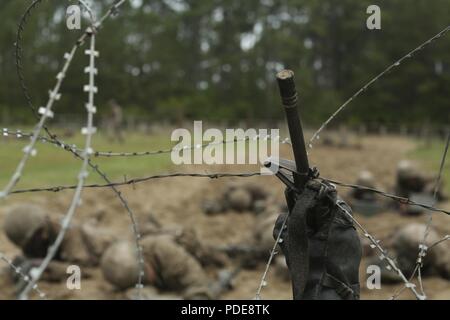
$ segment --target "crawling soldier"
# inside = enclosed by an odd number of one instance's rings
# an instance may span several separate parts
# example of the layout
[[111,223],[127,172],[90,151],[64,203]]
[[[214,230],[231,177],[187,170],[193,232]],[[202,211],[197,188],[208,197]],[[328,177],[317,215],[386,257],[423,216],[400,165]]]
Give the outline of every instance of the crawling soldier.
[[[195,258],[181,246],[176,243],[170,236],[159,235],[157,236],[145,236],[141,242],[144,264],[144,285],[157,288],[162,292],[176,293],[180,298],[187,299],[209,299],[214,298],[214,291],[203,268]],[[139,271],[139,267],[135,245],[131,242],[126,241],[122,241],[114,244],[107,250],[102,258],[101,266],[102,272],[106,280],[116,288],[120,290],[126,290],[132,288],[137,282]]]
[[[31,268],[39,266],[42,259],[46,256],[49,246],[53,244],[61,228],[60,223],[46,214],[41,207],[33,205],[22,204],[13,207],[8,211],[5,219],[4,228],[6,234],[9,240],[13,243],[22,251],[22,255],[16,258],[16,262],[27,272]],[[107,230],[102,230],[96,227],[93,223],[90,222],[82,225],[71,227],[67,232],[66,236],[59,249],[54,260],[50,264],[43,276],[44,279],[52,281],[58,281],[66,277],[66,270],[68,265],[72,264],[76,264],[81,266],[90,267],[98,265],[101,256],[104,251],[115,239],[115,235]]]

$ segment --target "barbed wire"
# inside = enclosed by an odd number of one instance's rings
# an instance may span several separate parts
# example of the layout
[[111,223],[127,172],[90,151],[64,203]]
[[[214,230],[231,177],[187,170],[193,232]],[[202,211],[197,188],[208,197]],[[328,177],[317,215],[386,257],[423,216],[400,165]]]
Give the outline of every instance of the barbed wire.
[[38,111],[41,116],[40,120],[33,131],[30,143],[23,149],[24,154],[8,183],[0,194],[0,199],[5,199],[18,182],[22,174],[27,162],[31,156],[35,156],[36,152],[35,145],[39,135],[47,119],[55,117],[52,109],[54,102],[60,99],[61,95],[59,92],[60,88],[74,56],[79,46],[77,43],[69,53],[65,53],[64,57],[66,61],[61,72],[58,73],[56,85],[54,87],[49,93],[49,99],[45,107],[40,107]]
[[[131,228],[133,233],[139,268],[138,281],[136,285],[138,300],[142,299],[143,279],[144,275],[144,264],[143,249],[141,243],[142,236],[140,232],[136,216],[129,205],[128,202],[121,192],[114,186],[109,178],[99,169],[98,165],[94,165],[89,161],[90,164],[99,175],[108,183],[110,187],[118,198],[127,212],[130,219],[131,224]],[[152,214],[148,214],[147,217],[156,227],[161,227],[160,223]]]
[[[426,227],[424,234],[423,242],[419,245],[419,252],[417,260],[418,272],[418,279],[423,296],[425,293],[423,287],[422,277],[421,274],[421,270],[423,266],[423,260],[427,254],[428,248],[426,244],[432,225],[433,221],[433,213],[428,211],[428,217]],[[434,202],[433,200],[433,205],[437,204],[438,198],[438,193],[440,188],[441,182],[443,176],[443,172],[450,144],[450,132],[449,130],[447,140],[442,157],[437,178],[435,183],[433,196]]]
[[96,37],[95,30],[89,27],[87,32],[90,34],[90,48],[84,52],[89,58],[89,66],[84,70],[89,76],[89,81],[88,85],[84,86],[83,90],[88,93],[88,102],[86,106],[87,116],[86,126],[82,130],[82,134],[86,136],[85,141],[85,147],[82,155],[83,161],[78,174],[78,183],[69,208],[62,221],[60,230],[53,244],[49,247],[46,255],[40,266],[33,272],[31,280],[21,293],[19,297],[22,299],[26,299],[33,285],[38,282],[40,278],[50,263],[56,255],[60,247],[77,209],[81,204],[81,195],[85,181],[89,174],[87,170],[89,157],[92,152],[91,144],[93,135],[97,132],[93,122],[96,111],[94,104],[94,95],[99,91],[95,84],[95,76],[98,72],[95,66],[95,59],[100,55],[96,48]]
[[[55,192],[71,189],[76,189],[74,200],[83,188],[96,188],[111,187],[129,213],[132,221],[138,250],[142,250],[138,241],[140,237],[134,216],[125,199],[116,188],[123,185],[132,185],[150,180],[175,177],[201,177],[215,179],[229,177],[247,177],[260,176],[260,173],[224,173],[214,174],[180,173],[153,176],[149,177],[127,180],[123,182],[111,182],[104,173],[100,171],[99,167],[91,162],[88,156],[105,157],[121,157],[155,155],[177,151],[202,148],[210,146],[236,142],[236,140],[211,143],[202,145],[188,146],[178,149],[174,148],[156,151],[132,152],[95,152],[91,149],[81,149],[73,145],[68,145],[61,142],[48,129],[45,125],[46,110],[39,109],[43,123],[39,122],[40,127],[37,133],[37,127],[30,136],[32,141],[28,146],[32,146],[30,153],[23,156],[28,159],[37,141],[49,142],[62,148],[72,153],[83,160],[84,171],[87,165],[94,169],[107,183],[102,185],[98,184],[84,185],[84,178],[79,177],[78,185],[72,186],[63,186],[12,191],[17,182],[22,170],[19,171],[19,176],[6,195],[13,193],[18,193],[48,191]],[[328,124],[351,102],[364,92],[374,83],[400,64],[406,59],[411,57],[450,30],[450,25],[439,33],[390,66],[362,88],[341,106],[319,129],[310,140],[309,146],[310,148]],[[387,256],[387,251],[382,248],[374,237],[367,233],[366,229],[344,208],[337,204],[348,214],[359,228],[371,242],[374,248],[381,252],[380,260],[386,260],[390,268],[398,273],[405,284],[405,288],[409,288],[419,300],[425,296],[418,293],[414,284],[407,280],[401,271],[395,264],[393,260]],[[357,188],[374,192],[402,203],[419,206],[428,210],[450,214],[450,212],[427,205],[414,202],[409,199],[389,194],[385,192],[360,186],[346,184],[326,179],[322,180],[346,187]],[[21,63],[21,49],[18,41],[16,45],[16,63],[22,88],[32,110],[36,112],[25,84]],[[272,251],[255,298],[261,298],[261,289],[267,285],[266,278],[271,263],[277,252],[276,248],[281,238],[281,232]],[[127,0],[120,0],[115,3],[107,13],[97,22],[93,24],[96,29]],[[35,7],[35,3],[41,2],[41,0],[35,0],[24,16],[23,21],[25,21]],[[85,33],[73,48],[77,48],[83,43],[87,33]],[[73,202],[67,216],[71,218],[78,204],[77,200],[70,215]],[[49,138],[41,137],[38,133],[44,128]],[[142,288],[141,280],[144,275],[141,271],[139,279],[138,289]],[[22,132],[16,131],[16,137],[26,137]],[[18,37],[20,41],[23,27],[19,27]],[[448,240],[448,236],[435,244],[437,245]],[[10,134],[9,130],[3,130],[4,134]],[[67,226],[71,223],[69,218]],[[289,140],[283,140],[288,144]],[[94,108],[93,103],[89,106]],[[420,273],[420,266],[417,271]],[[0,192],[0,200],[2,195]]]
[[[417,276],[422,295],[426,297],[426,295],[422,279],[422,269],[424,264],[424,260],[428,253],[431,248],[436,246],[448,239],[448,236],[444,237],[443,239],[428,247],[426,243],[432,226],[433,220],[433,216],[432,211],[429,211],[426,226],[424,233],[423,239],[419,245],[418,255],[416,261],[416,265],[411,275],[411,279],[413,279],[417,272]],[[447,141],[444,150],[434,188],[433,197],[433,206],[437,203],[439,189],[440,187],[447,156],[450,144],[450,132],[449,130]],[[394,299],[398,298],[403,291],[401,288],[393,297]]]
[[[31,135],[31,141],[23,150],[25,153],[7,185],[5,186],[4,190],[0,192],[0,199],[5,198],[18,182],[29,158],[36,155],[35,145],[39,137],[40,132],[44,129],[52,139],[57,137],[56,136],[52,136],[45,124],[46,120],[54,117],[54,113],[52,109],[54,102],[60,99],[61,95],[59,91],[75,54],[79,47],[84,44],[86,38],[90,33],[86,31],[77,41],[70,52],[65,54],[64,57],[67,60],[63,66],[62,71],[57,74],[57,82],[54,88],[49,93],[49,98],[46,107],[40,107],[37,113],[41,115],[39,121]],[[31,101],[31,96],[26,86],[23,74],[22,59],[22,49],[20,45],[22,38],[22,32],[24,31],[24,27],[33,10],[43,1],[41,0],[35,0],[27,9],[19,24],[15,46],[16,48],[16,65],[17,71],[23,92],[29,105],[37,117],[36,109]],[[96,28],[102,25],[93,21],[92,21]],[[111,9],[105,16],[108,17],[111,13]],[[5,130],[3,130],[3,134],[5,135]],[[116,6],[115,4],[112,8]]]
[[[124,152],[100,151],[95,151],[94,149],[92,156],[97,157],[138,157],[158,155],[166,154],[170,154],[174,152],[194,150],[195,149],[204,149],[209,147],[229,144],[233,143],[246,142],[268,141],[279,142],[283,145],[291,145],[290,138],[281,139],[279,135],[274,136],[270,135],[266,135],[262,136],[258,134],[253,137],[238,138],[231,140],[223,140],[215,142],[201,144],[191,145],[177,146],[170,148],[151,151]],[[82,149],[72,143],[66,143],[61,140],[59,141],[39,135],[38,140],[44,143],[48,143],[64,149],[70,151],[80,152]],[[19,129],[11,130],[7,128],[3,128],[2,131],[4,137],[13,137],[19,139],[30,137],[31,134]]]
[[[0,260],[6,263],[10,269],[14,271],[25,283],[29,284],[32,280],[30,276],[23,273],[21,268],[15,265],[12,260],[9,259],[6,255],[1,252],[0,253]],[[40,290],[37,284],[32,284],[31,289],[37,293],[39,298],[45,300],[49,299],[48,298],[47,294]]]
[[[26,101],[31,109],[34,115],[38,117],[35,106],[32,102],[32,98],[27,86],[26,85],[24,77],[22,61],[22,51],[21,43],[23,39],[22,35],[26,25],[34,10],[41,4],[43,0],[35,0],[26,8],[25,12],[20,20],[16,36],[15,49],[15,57],[16,71],[19,79],[19,83]],[[43,130],[47,130],[45,125]]]
[[338,181],[333,179],[323,178],[320,177],[319,179],[345,188],[349,188],[357,190],[367,191],[375,193],[387,198],[391,199],[402,204],[410,205],[420,207],[431,211],[443,213],[450,216],[450,211],[414,201],[408,198],[403,197],[396,195],[391,194],[384,191],[379,190],[372,188],[359,185],[346,183]]
[[447,27],[414,49],[398,60],[396,61],[367,83],[337,109],[321,126],[313,135],[309,141],[308,146],[310,148],[312,148],[315,141],[319,139],[321,133],[349,104],[364,92],[371,86],[375,83],[382,78],[392,70],[400,66],[403,61],[407,59],[411,58],[416,54],[421,51],[436,40],[440,38],[446,34],[450,29],[450,24]]
[[[23,32],[28,19],[31,15],[33,10],[43,1],[41,0],[34,0],[32,4],[28,7],[19,24],[16,40],[16,68],[21,88],[28,105],[35,115],[37,115],[35,109],[32,99],[25,82],[25,78],[23,73],[22,58],[22,49],[21,44]],[[141,267],[143,263],[142,248],[140,245],[140,239],[141,237],[134,213],[123,195],[113,186],[110,187],[126,210],[130,218],[137,251],[137,256],[139,260],[139,264]],[[49,137],[49,139],[42,137],[45,141],[50,142],[72,153],[77,158],[82,160],[82,156],[78,153],[80,152],[65,144],[59,141],[56,135],[51,132],[44,124],[43,128]],[[101,20],[95,23],[91,24],[92,28],[98,31],[106,19],[112,15],[116,15],[120,6],[125,3],[125,0],[120,1],[116,0]],[[88,160],[88,165],[107,183],[111,183],[110,179],[107,176],[100,168],[89,159]],[[136,286],[138,290],[138,297],[141,298],[142,280],[143,273],[142,270],[139,274],[138,283]],[[81,38],[77,41],[77,45],[82,45],[87,34],[86,31]],[[160,225],[158,221],[151,215],[151,219],[156,225]]]
[[[17,32],[15,46],[15,60],[16,70],[22,92],[28,105],[35,115],[38,116],[37,112],[32,100],[33,100],[26,84],[22,62],[22,54],[23,50],[21,44],[25,27],[34,10],[41,4],[43,0],[34,0],[27,9],[20,20]],[[91,24],[92,28],[98,31],[102,26],[105,20],[111,16],[117,14],[120,7],[127,0],[115,0],[115,2],[104,15],[101,20]],[[51,133],[48,127],[44,123],[43,128],[53,143],[62,146],[56,135]],[[84,41],[89,34],[85,31],[81,37],[76,42],[76,46],[80,46],[84,44]]]
[[[429,252],[434,248],[439,245],[449,240],[450,240],[450,235],[446,235],[446,236],[432,244],[428,247],[427,252]],[[399,288],[390,299],[391,300],[395,300],[405,291],[406,287],[404,286],[400,288]],[[410,283],[414,278],[416,273],[419,272],[419,264],[416,264],[416,265],[409,279]],[[423,289],[423,285],[422,284],[421,289]]]
[[[337,204],[346,214],[351,216],[352,221],[357,225],[359,229],[363,231],[365,237],[372,243],[371,248],[381,251],[382,255],[380,256],[388,262],[389,267],[398,273],[405,285],[400,293],[408,288],[417,296],[415,297],[421,300],[426,299],[425,294],[418,294],[414,284],[411,282],[414,277],[415,271],[408,281],[400,269],[396,265],[394,261],[386,255],[387,251],[380,246],[378,240],[367,232],[367,230],[347,211],[341,205]],[[372,192],[401,203],[424,208],[431,211],[444,213],[450,216],[450,211],[449,211],[413,201],[408,198],[398,196],[376,189],[358,185],[345,183],[336,180],[319,177],[320,180],[343,187],[366,191]],[[288,220],[289,216],[288,214],[283,222],[282,228],[278,234],[273,248],[271,251],[255,296],[255,299],[260,300],[262,289],[267,286],[267,275],[273,260],[277,252],[277,246],[281,238],[283,230]],[[439,244],[450,239],[450,237],[448,235],[432,246],[440,245]],[[391,299],[399,294],[397,292]],[[443,170],[443,165],[441,165],[441,170]],[[442,175],[442,171],[440,171],[440,176]],[[446,149],[448,151],[448,145]]]
[[446,235],[446,236],[441,239],[442,240],[437,241],[431,245],[430,244],[429,250],[430,250],[439,245],[445,242],[450,240],[450,235]]
[[96,22],[96,17],[94,12],[88,3],[87,3],[83,0],[78,0],[78,1],[84,8],[88,13],[90,22],[91,22],[91,26],[94,26]]
[[371,243],[371,248],[378,250],[380,254],[379,259],[389,264],[386,267],[388,271],[394,271],[398,274],[401,279],[405,284],[405,288],[408,288],[415,296],[419,300],[423,300],[427,298],[420,294],[416,289],[416,285],[408,280],[405,276],[401,270],[396,264],[393,259],[389,257],[387,250],[383,248],[380,244],[381,242],[369,233],[356,219],[350,212],[338,202],[336,204],[353,222],[362,232],[364,237],[368,239]]
[[[124,181],[118,182],[112,182],[105,184],[93,184],[85,185],[84,188],[104,188],[124,186],[130,185],[134,186],[134,185],[152,180],[155,180],[167,178],[188,177],[197,178],[208,178],[214,180],[214,179],[229,178],[248,178],[263,175],[259,172],[250,172],[246,173],[218,173],[206,174],[198,173],[180,173],[162,174],[149,176],[141,178],[129,179],[124,179]],[[11,193],[13,194],[33,193],[40,192],[60,192],[66,190],[72,190],[76,188],[76,185],[72,185],[68,186],[59,186],[43,188],[35,188],[16,190]]]
[[[247,172],[243,173],[213,173],[209,174],[195,173],[179,173],[159,174],[140,178],[128,179],[118,182],[110,182],[106,184],[91,184],[83,186],[86,188],[100,188],[115,187],[140,184],[151,180],[169,178],[183,177],[206,178],[214,179],[235,177],[238,178],[248,178],[258,176],[267,176],[259,172]],[[379,190],[358,185],[345,183],[332,179],[319,177],[318,179],[343,187],[372,192],[388,198],[403,204],[421,207],[425,209],[450,215],[450,211],[444,209],[433,207],[429,205],[413,201],[411,199],[387,193],[387,192]],[[75,189],[77,185],[72,185],[68,186],[56,186],[40,188],[19,189],[11,192],[11,194],[36,193],[39,192],[62,192],[60,191]]]
[[287,224],[289,217],[289,213],[288,213],[283,221],[280,231],[278,234],[269,256],[267,263],[266,263],[264,271],[262,277],[255,295],[255,300],[261,300],[261,295],[262,289],[268,285],[267,280],[268,273],[270,269],[273,260],[278,253],[277,249],[280,243],[283,241],[282,236],[283,231],[286,229]]
[[[449,136],[440,168],[434,191],[434,197],[435,201],[432,206],[418,203],[407,198],[397,196],[382,191],[367,187],[344,183],[329,179],[322,179],[325,181],[344,187],[372,192],[404,204],[421,207],[430,211],[431,212],[441,212],[450,215],[450,211],[435,208],[434,205],[436,204],[437,194],[443,172],[444,164],[450,141],[450,133]],[[418,272],[418,279],[421,292],[421,296],[424,300],[427,298],[423,288],[421,269],[423,265],[423,260],[430,248],[440,244],[448,239],[448,235],[428,248],[425,244],[426,240],[426,235],[424,240],[419,247],[419,253],[414,271],[412,273],[406,284],[395,293],[390,299],[393,300],[397,299],[405,290],[412,281]],[[427,224],[425,234],[428,234],[431,226],[432,218],[431,213]]]

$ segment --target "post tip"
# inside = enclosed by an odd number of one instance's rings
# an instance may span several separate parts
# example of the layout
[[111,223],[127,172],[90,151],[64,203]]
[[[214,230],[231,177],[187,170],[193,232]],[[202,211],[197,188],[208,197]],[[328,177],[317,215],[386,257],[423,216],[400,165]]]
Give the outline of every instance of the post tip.
[[294,72],[290,70],[283,70],[277,73],[277,79],[281,80],[285,80],[289,79],[294,78]]
[[280,93],[282,99],[283,105],[288,106],[295,106],[297,103],[297,99],[298,97],[296,89],[294,76],[294,72],[290,70],[284,70],[276,74],[278,85],[279,85]]

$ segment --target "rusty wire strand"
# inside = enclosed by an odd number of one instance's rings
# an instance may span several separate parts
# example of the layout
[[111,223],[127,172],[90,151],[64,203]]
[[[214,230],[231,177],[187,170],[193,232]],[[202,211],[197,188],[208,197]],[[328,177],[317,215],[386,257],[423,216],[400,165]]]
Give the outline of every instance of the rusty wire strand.
[[[131,186],[153,180],[168,178],[186,177],[203,178],[215,179],[236,177],[237,178],[248,178],[257,176],[261,176],[261,172],[251,172],[247,173],[215,173],[211,174],[191,173],[182,173],[162,174],[145,177],[141,178],[129,179],[124,181],[116,182],[112,182],[105,184],[93,184],[85,185],[84,188],[106,188],[110,187]],[[76,188],[75,184],[68,186],[60,186],[44,188],[25,189],[13,191],[12,194],[34,193],[39,192],[60,192],[66,190],[72,190]]]

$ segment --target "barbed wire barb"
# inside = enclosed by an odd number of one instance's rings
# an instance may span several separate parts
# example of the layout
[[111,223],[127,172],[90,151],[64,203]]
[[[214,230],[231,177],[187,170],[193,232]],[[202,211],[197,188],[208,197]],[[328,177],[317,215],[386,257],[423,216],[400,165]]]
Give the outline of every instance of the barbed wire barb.
[[31,281],[27,285],[20,294],[20,299],[26,299],[33,285],[37,283],[44,272],[57,253],[69,227],[77,209],[81,204],[81,195],[85,180],[88,176],[88,160],[92,152],[91,143],[92,145],[92,136],[95,134],[96,130],[93,123],[96,110],[94,106],[94,96],[98,90],[95,84],[95,77],[96,73],[95,64],[95,60],[99,55],[98,51],[96,51],[96,39],[95,30],[90,27],[88,31],[90,35],[90,48],[84,52],[89,56],[89,67],[86,69],[89,76],[89,81],[88,85],[84,86],[83,90],[88,93],[88,104],[86,105],[87,113],[87,124],[82,130],[82,134],[86,136],[84,152],[82,154],[83,161],[78,174],[78,183],[69,208],[62,221],[60,230],[53,244],[49,247],[46,255],[40,266],[33,272]]
[[[419,245],[415,268],[410,278],[413,279],[417,273],[417,277],[422,295],[426,297],[426,295],[422,278],[422,271],[424,260],[431,249],[432,248],[448,240],[450,236],[447,236],[428,247],[426,243],[432,226],[433,220],[433,214],[431,209],[427,214],[428,216],[427,220],[423,238]],[[439,169],[434,188],[433,197],[433,206],[437,203],[438,198],[438,194],[441,183],[442,178],[448,152],[450,145],[450,132],[449,130],[447,140],[441,160]],[[400,295],[395,293],[392,299],[395,299]]]
[[[37,116],[35,108],[33,104],[32,99],[25,82],[25,78],[23,73],[22,60],[22,48],[20,44],[22,39],[22,34],[27,21],[31,14],[42,1],[43,0],[34,0],[27,9],[19,24],[16,40],[16,68],[21,88],[28,105],[35,115]],[[56,135],[51,132],[45,125],[43,127],[49,138],[41,137],[43,142],[49,142],[71,153],[78,159],[83,160],[83,158],[80,154],[82,150],[75,150],[75,145],[69,145],[59,141]],[[139,244],[140,235],[138,229],[137,221],[134,214],[125,198],[113,185],[111,189],[126,210],[130,218],[136,244]],[[113,14],[117,13],[118,9],[125,1],[118,1],[116,0],[115,3],[102,18],[102,19],[94,24],[92,20],[91,27],[97,31],[101,27],[105,20]],[[102,171],[97,164],[92,163],[92,161],[88,158],[88,165],[107,183],[111,183],[105,172]],[[142,250],[139,245],[137,245],[138,257],[140,267],[142,264]],[[83,44],[87,34],[86,32],[77,40],[76,45],[79,46]],[[142,285],[141,282],[143,274],[141,271],[139,274],[138,292],[140,297],[140,294]],[[160,225],[158,221],[151,215],[151,219],[156,225]],[[16,137],[20,137],[22,136],[19,132]]]
[[[429,210],[426,226],[422,243],[419,246],[419,252],[417,260],[418,270],[418,279],[423,295],[426,295],[423,288],[422,276],[421,275],[421,270],[423,266],[423,260],[426,256],[428,249],[429,249],[426,244],[432,226],[433,220],[433,213]],[[447,157],[450,144],[450,131],[449,129],[447,140],[441,160],[439,169],[434,188],[433,197],[434,201],[433,206],[437,203],[439,190],[440,188]]]
[[[15,265],[13,261],[8,258],[4,253],[0,252],[0,261],[2,261],[7,264],[9,268],[15,272],[25,283],[30,284],[31,282],[31,277],[28,275],[24,274],[21,268]],[[32,284],[31,289],[37,293],[39,298],[45,300],[49,299],[48,298],[47,294],[42,291],[38,286],[37,284]]]
[[[70,207],[64,217],[61,230],[54,244],[50,247],[44,260],[32,277],[25,275],[0,253],[0,260],[5,262],[22,277],[27,277],[27,285],[20,295],[22,299],[26,298],[30,290],[34,290],[39,293],[36,283],[55,255],[70,225],[77,208],[81,203],[81,193],[84,188],[111,188],[129,214],[131,220],[139,262],[138,295],[141,299],[141,289],[143,288],[144,264],[140,242],[141,237],[135,216],[122,193],[117,188],[121,186],[131,185],[134,189],[136,184],[151,180],[180,177],[191,177],[215,179],[233,177],[248,178],[262,175],[258,172],[201,174],[197,173],[180,173],[162,174],[128,180],[126,175],[123,182],[112,182],[102,170],[91,161],[91,157],[127,157],[148,156],[201,148],[243,141],[250,141],[250,139],[226,140],[200,145],[188,146],[155,151],[127,152],[114,152],[94,151],[91,147],[93,134],[97,131],[93,125],[93,118],[96,111],[94,104],[94,94],[99,90],[95,87],[94,78],[96,72],[94,60],[99,55],[95,50],[96,33],[106,19],[115,14],[119,8],[127,0],[116,0],[107,12],[97,21],[91,7],[83,0],[78,0],[90,14],[91,25],[79,39],[70,53],[65,55],[66,61],[62,71],[57,76],[58,81],[53,91],[50,91],[50,97],[46,107],[41,107],[36,111],[25,83],[23,72],[20,42],[24,26],[31,13],[42,0],[35,0],[28,8],[21,20],[17,34],[16,51],[16,65],[22,89],[29,105],[39,120],[33,131],[29,133],[24,133],[20,130],[14,132],[4,127],[3,136],[12,136],[18,138],[27,137],[31,140],[24,149],[24,154],[9,182],[0,194],[0,200],[11,194],[16,194],[32,192],[59,192],[65,190],[75,190]],[[78,49],[89,36],[90,42],[90,49],[85,52],[90,58],[90,64],[84,71],[89,74],[89,84],[83,88],[88,93],[89,97],[86,107],[87,113],[87,124],[81,131],[85,136],[85,148],[80,148],[73,144],[67,144],[57,138],[46,126],[46,120],[54,116],[52,106],[60,97],[59,89],[72,59]],[[14,190],[22,174],[28,159],[36,154],[35,146],[37,142],[48,142],[69,152],[82,161],[76,185],[41,188]],[[425,244],[432,224],[432,212],[440,212],[449,215],[449,211],[434,207],[436,202],[430,205],[415,202],[407,198],[397,196],[378,190],[322,178],[322,180],[344,187],[360,189],[370,191],[398,202],[421,207],[429,211],[429,217],[423,241],[419,248],[419,255],[416,267],[410,279],[406,278],[403,273],[389,256],[387,251],[381,247],[378,241],[343,207],[339,203],[335,204],[346,213],[370,241],[373,248],[381,252],[380,259],[387,262],[389,270],[396,271],[405,284],[398,294],[409,288],[420,301],[426,299],[422,281],[422,260],[430,249],[450,239],[448,235],[427,248]],[[376,82],[407,59],[411,57],[445,34],[450,30],[450,25],[394,63],[366,84],[343,104],[314,134],[308,143],[310,148],[330,122],[354,100]],[[277,252],[277,246],[281,240],[282,232],[287,223],[289,215],[287,215],[271,252],[255,297],[261,300],[261,291],[267,284],[267,276],[273,260]],[[85,185],[89,166],[107,183]],[[450,142],[450,132],[446,146],[434,192],[434,198],[436,198]],[[411,282],[417,272],[421,294],[416,289],[416,285]],[[262,139],[271,139],[280,140],[280,136],[274,137],[269,136],[263,137],[257,136],[255,141]],[[42,129],[47,133],[48,138],[40,135]],[[281,143],[290,144],[289,139],[284,139]]]
[[354,184],[350,184],[338,181],[333,179],[323,178],[318,178],[320,179],[341,187],[354,189],[372,192],[400,203],[420,207],[431,211],[438,212],[450,215],[450,211],[432,206],[427,204],[420,203],[407,198],[395,195],[376,189],[359,185]]
[[[193,145],[176,146],[171,148],[149,151],[116,152],[108,151],[93,151],[93,157],[134,157],[153,156],[174,153],[172,152],[188,151],[196,149],[204,149],[209,147],[242,142],[256,142],[262,140],[266,141],[270,140],[276,142],[278,141],[282,144],[291,145],[290,139],[288,138],[281,140],[279,135],[276,136],[268,135],[263,136],[257,135],[253,137],[246,137],[241,139],[225,140],[216,142]],[[39,136],[37,140],[44,143],[48,143],[72,152],[82,152],[82,149],[72,143],[65,143],[64,141],[46,137],[44,136]],[[3,128],[3,137],[11,137],[19,139],[30,137],[32,135],[19,129],[14,130],[10,130],[7,128]]]
[[265,269],[258,287],[257,291],[255,295],[255,300],[261,300],[261,293],[263,288],[267,286],[267,276],[271,266],[273,260],[277,254],[277,249],[279,245],[280,241],[282,241],[282,234],[285,229],[286,226],[289,218],[289,214],[288,213],[283,221],[281,228],[278,234],[273,247],[270,253],[268,260],[266,264]]
[[362,232],[364,237],[368,239],[372,243],[371,248],[376,249],[381,253],[379,257],[381,261],[384,261],[388,264],[387,269],[390,271],[394,271],[400,276],[401,280],[405,283],[405,287],[409,289],[416,297],[419,300],[423,300],[426,298],[416,290],[416,285],[410,282],[404,275],[400,268],[396,264],[393,259],[388,256],[388,251],[382,248],[379,241],[366,230],[356,219],[350,212],[338,202],[336,204],[354,223]]
[[[161,174],[155,175],[139,178],[130,179],[126,181],[112,182],[105,184],[93,184],[85,185],[84,188],[100,188],[117,187],[131,185],[135,185],[146,182],[151,180],[155,180],[167,178],[187,177],[198,178],[220,179],[223,178],[249,178],[263,175],[259,172],[250,172],[246,173],[213,173],[209,174],[197,173],[179,173]],[[76,188],[76,185],[72,185],[70,186],[60,186],[44,188],[25,189],[12,191],[12,194],[18,194],[40,192],[60,192],[66,190],[72,190]]]
[[20,179],[24,169],[30,157],[36,155],[36,151],[35,146],[39,135],[47,119],[55,117],[52,109],[54,102],[60,99],[61,95],[59,91],[69,67],[78,48],[78,45],[75,45],[70,52],[65,54],[64,57],[66,61],[61,71],[57,76],[57,82],[53,89],[49,93],[49,99],[45,107],[39,108],[38,112],[41,116],[41,117],[33,132],[30,143],[23,149],[24,154],[11,178],[5,187],[0,193],[0,199],[6,198],[18,182]]

